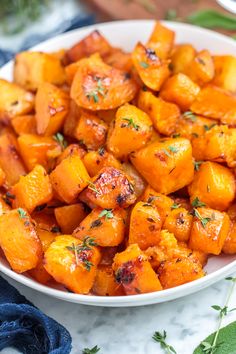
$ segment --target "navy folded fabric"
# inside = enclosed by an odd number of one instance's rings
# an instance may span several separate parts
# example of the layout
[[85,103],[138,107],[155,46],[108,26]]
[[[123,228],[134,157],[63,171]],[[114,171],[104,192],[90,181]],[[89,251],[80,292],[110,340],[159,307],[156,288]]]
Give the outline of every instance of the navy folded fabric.
[[12,286],[4,279],[0,276],[0,351],[7,347],[13,347],[17,349],[22,353],[27,354],[68,354],[71,350],[71,337],[68,331],[61,325],[51,318],[45,315],[23,296]]

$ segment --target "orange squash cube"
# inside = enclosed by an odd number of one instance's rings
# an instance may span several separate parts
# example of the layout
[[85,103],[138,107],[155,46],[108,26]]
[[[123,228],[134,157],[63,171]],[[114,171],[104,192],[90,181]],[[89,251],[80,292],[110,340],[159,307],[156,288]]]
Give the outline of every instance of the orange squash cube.
[[[67,146],[57,159],[57,164],[58,164],[63,160],[72,155],[75,155],[81,158],[82,160],[86,153],[86,152],[84,148],[78,144],[71,144]],[[87,168],[86,165],[85,167]]]
[[16,133],[16,134],[20,135],[25,134],[36,134],[36,123],[35,116],[33,115],[21,115],[23,116],[18,116],[14,117],[11,121],[11,125],[12,125]]
[[137,91],[137,84],[127,73],[105,64],[98,53],[88,58],[81,59],[71,87],[70,95],[77,105],[83,108],[95,111],[112,109],[121,106],[121,105],[130,101],[134,98]]
[[122,285],[118,284],[115,280],[114,275],[114,273],[111,266],[109,266],[99,265],[97,271],[96,277],[93,285],[92,292],[100,296],[118,296],[125,295]]
[[174,234],[177,240],[187,242],[189,239],[191,231],[192,226],[192,222],[193,216],[189,214],[189,211],[182,207],[178,207],[178,203],[177,205],[176,203],[172,205],[172,210],[171,211],[167,216],[163,225],[163,229],[165,229]]
[[208,208],[197,208],[199,209],[194,209],[195,215],[193,220],[193,224],[190,237],[189,247],[194,250],[198,250],[207,253],[218,255],[221,253],[222,249],[230,228],[230,221],[229,217],[226,213],[215,210]]
[[129,104],[125,104],[118,109],[116,114],[116,118],[110,126],[107,141],[107,147],[110,152],[114,154],[115,157],[120,158],[126,158],[129,153],[135,150],[137,150],[144,146],[151,137],[152,133],[152,123],[150,119],[146,113],[140,110],[136,107]]
[[87,249],[83,250],[84,243],[72,236],[62,235],[64,236],[58,236],[45,252],[44,261],[44,266],[48,273],[58,282],[64,284],[67,288],[76,293],[83,294],[88,294],[92,287],[95,279],[97,266],[100,260],[100,254],[98,249],[92,245],[92,240],[87,239],[86,244]]
[[162,222],[160,215],[155,207],[150,204],[142,202],[138,202],[132,210],[130,218],[129,236],[128,240],[129,244],[137,244],[141,250],[145,250],[149,247],[157,245],[160,241],[160,234],[161,230]]
[[102,120],[98,118],[95,114],[84,111],[82,111],[79,120],[75,129],[74,136],[75,138],[89,149],[96,150],[100,147],[104,145],[105,145],[108,128],[107,124]]
[[165,80],[169,77],[170,73],[169,66],[169,60],[161,60],[159,56],[156,54],[154,49],[145,46],[139,42],[134,49],[132,53],[132,60],[135,68],[139,76],[144,84],[149,88],[155,91],[159,91],[161,87]]
[[36,207],[48,202],[52,199],[53,195],[52,188],[49,178],[44,168],[40,165],[36,165],[32,171],[26,176],[21,176],[19,182],[12,187],[12,193],[15,197],[13,204],[14,208],[20,207],[26,209],[30,214]]
[[6,177],[6,185],[11,186],[18,182],[21,175],[25,175],[26,174],[26,170],[19,154],[18,148],[17,141],[14,135],[9,133],[1,135],[0,138],[0,166],[4,172]]
[[140,173],[146,180],[157,192],[165,194],[170,194],[187,185],[193,180],[194,168],[192,157],[192,149],[189,140],[182,138],[173,139],[169,138],[154,142],[130,155],[131,161],[132,163]]
[[[182,111],[187,111],[191,105],[194,101],[200,90],[200,87],[195,83],[187,76],[184,74],[180,73],[172,76],[166,81],[162,88],[160,92],[160,97],[165,100],[174,103],[179,106]],[[195,112],[200,114],[200,112]]]
[[228,91],[218,87],[209,85],[201,89],[201,90],[195,98],[190,107],[191,111],[204,116],[220,120],[223,124],[236,125],[236,97]]
[[17,54],[15,58],[14,69],[14,81],[21,86],[27,89],[32,91],[36,91],[40,84],[46,82],[51,83],[55,85],[62,85],[65,81],[65,76],[64,69],[61,63],[60,59],[56,58],[56,56],[48,53],[38,52],[26,51]]
[[0,121],[6,123],[10,120],[18,115],[23,115],[29,113],[33,110],[34,104],[34,96],[32,93],[28,92],[21,87],[13,83],[7,81],[3,79],[0,79]]
[[178,121],[180,117],[180,111],[177,105],[169,102],[167,102],[160,98],[155,96],[150,92],[141,90],[139,95],[138,102],[138,107],[149,115],[156,130],[161,134],[169,136],[175,132]]
[[106,56],[111,52],[112,48],[108,41],[106,40],[104,36],[102,36],[100,32],[96,30],[92,31],[92,32],[77,43],[66,52],[65,56],[68,63],[76,62],[84,57],[88,57],[93,54],[95,53],[99,53],[102,57]]
[[165,219],[170,212],[172,206],[174,202],[171,198],[163,194],[157,192],[148,185],[145,190],[143,195],[141,197],[142,201],[143,201],[154,206],[158,211],[161,217],[163,224]]
[[164,59],[168,58],[170,54],[174,44],[175,35],[174,31],[171,30],[164,26],[159,22],[156,22],[155,26],[147,43],[147,46],[155,50],[156,54],[161,58]]
[[222,249],[223,253],[228,254],[236,254],[236,204],[233,204],[228,210],[227,212],[231,222],[230,229]]
[[172,288],[198,279],[204,276],[205,274],[201,266],[200,262],[195,261],[187,257],[182,257],[184,258],[179,258],[167,261],[161,264],[158,270],[159,278],[164,290],[165,289]]
[[80,200],[84,202],[90,206],[91,204],[106,209],[112,209],[120,207],[124,208],[134,203],[136,199],[136,196],[132,182],[129,176],[127,176],[124,172],[113,167],[104,167],[92,180],[87,188],[82,192],[80,196]]
[[98,207],[92,210],[90,214],[86,216],[84,220],[82,220],[79,226],[74,230],[73,235],[81,240],[88,236],[94,239],[95,243],[99,246],[106,247],[111,247],[119,245],[123,241],[125,234],[126,223],[127,215],[127,211],[123,209],[103,209]]
[[86,169],[80,157],[75,155],[71,155],[65,159],[60,162],[50,175],[50,179],[53,187],[60,199],[69,204],[76,202],[79,194],[89,183],[90,178]]
[[64,91],[53,85],[49,83],[42,83],[37,90],[35,106],[36,114],[36,120],[37,130],[38,134],[49,136],[57,133],[61,129],[64,122],[65,118],[69,111],[69,99],[68,95]]
[[69,205],[55,208],[54,211],[55,217],[60,228],[62,232],[62,233],[67,234],[72,234],[72,233],[84,218],[86,217],[87,213],[86,209],[84,204],[80,203]]
[[139,248],[137,244],[133,244],[128,246],[126,250],[120,253],[117,253],[114,258],[113,269],[115,273],[115,278],[117,283],[122,285],[127,296],[128,295],[133,295],[143,293],[147,293],[162,290],[162,287],[159,280],[157,275],[152,268],[146,257]]
[[42,250],[41,243],[37,235],[36,230],[28,213],[24,209],[19,208],[19,209],[9,211],[0,216],[0,245],[11,267],[14,271],[18,273],[22,273],[33,268],[37,265],[40,260],[42,254]]
[[79,120],[81,114],[81,110],[73,100],[70,100],[69,109],[68,113],[65,118],[63,126],[63,131],[64,135],[75,138],[74,137],[74,133]]
[[128,162],[126,162],[122,164],[122,170],[130,177],[133,182],[133,185],[136,196],[139,197],[142,195],[145,189],[147,184],[143,177],[140,174],[132,164]]
[[189,186],[188,189],[191,201],[197,198],[206,205],[211,208],[223,211],[228,209],[235,197],[236,186],[235,182],[235,178],[232,172],[228,168],[221,165],[217,163],[208,161],[201,164],[198,171],[196,171],[193,181]]
[[19,150],[22,158],[26,167],[30,171],[37,165],[42,165],[48,172],[52,168],[55,163],[55,158],[61,154],[61,147],[55,139],[51,137],[47,137],[39,136],[35,134],[22,134],[18,139]]
[[232,92],[236,93],[236,84],[234,78],[236,74],[236,57],[234,56],[227,55],[225,56],[215,56],[213,57],[215,68],[215,75],[213,81],[214,84]]
[[195,56],[196,52],[194,48],[191,44],[178,44],[180,45],[176,45],[171,54],[171,65],[173,74],[182,73],[184,73],[189,64],[191,63]]
[[214,77],[215,70],[214,67],[214,62],[212,57],[209,51],[207,50],[203,50],[199,52],[198,52],[192,61],[188,66],[185,71],[186,76],[187,75],[195,82],[199,85],[202,86],[207,83],[211,81]]
[[105,167],[113,167],[117,169],[122,169],[122,165],[121,164],[112,154],[107,152],[102,146],[98,151],[91,151],[86,154],[83,159],[84,164],[90,176],[93,177],[97,174],[98,174],[101,169]]

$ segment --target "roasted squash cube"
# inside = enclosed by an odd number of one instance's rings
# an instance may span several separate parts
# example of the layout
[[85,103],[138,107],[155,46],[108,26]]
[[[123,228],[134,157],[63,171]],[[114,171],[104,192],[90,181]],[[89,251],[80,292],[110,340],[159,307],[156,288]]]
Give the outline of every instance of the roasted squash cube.
[[122,169],[122,165],[121,164],[112,154],[107,152],[102,146],[98,151],[91,151],[86,154],[83,159],[84,164],[90,176],[92,177],[99,173],[100,170],[104,167],[113,167],[118,169]]
[[24,209],[19,208],[19,209],[9,211],[0,216],[0,245],[11,267],[14,271],[18,273],[22,273],[35,267],[40,260],[41,259],[42,251],[41,243],[37,235],[36,230],[28,213]]
[[184,73],[189,64],[191,63],[195,56],[196,52],[194,48],[191,44],[180,44],[176,46],[175,47],[171,54],[171,65],[173,74],[182,73]]
[[60,207],[54,208],[54,212],[57,222],[61,229],[62,233],[67,234],[72,234],[72,233],[84,218],[86,217],[87,213],[85,206],[83,203],[78,203],[76,204],[68,205]]
[[106,247],[111,247],[119,245],[123,241],[125,234],[126,223],[127,215],[127,211],[123,209],[103,209],[98,207],[92,210],[90,214],[83,220],[81,222],[79,226],[74,230],[73,235],[81,240],[88,236],[94,239],[95,243],[99,246]]
[[70,100],[69,109],[68,114],[66,115],[63,127],[63,133],[67,136],[74,138],[74,133],[79,120],[79,118],[81,114],[81,110],[73,100]]
[[38,134],[49,136],[55,134],[61,129],[64,122],[66,116],[69,111],[69,99],[68,95],[64,91],[53,85],[49,83],[44,83],[39,86],[36,96],[35,108],[36,112],[36,120],[37,130]]
[[129,53],[124,52],[122,49],[117,48],[113,48],[110,54],[106,55],[104,58],[105,63],[113,67],[123,71],[130,72],[132,68],[132,63],[131,54]]
[[133,185],[136,196],[139,197],[142,195],[145,189],[147,184],[143,177],[140,174],[132,164],[128,162],[126,162],[122,164],[122,169],[133,181]]
[[44,168],[40,165],[36,165],[32,171],[26,176],[21,176],[19,182],[12,187],[12,194],[16,197],[13,201],[13,205],[15,208],[20,207],[26,209],[30,214],[36,207],[48,202],[52,199],[53,195],[52,188],[49,178]]
[[[162,88],[160,92],[160,97],[165,100],[174,103],[178,105],[182,111],[187,111],[191,105],[194,101],[200,90],[200,87],[195,83],[187,76],[184,74],[180,73],[170,77],[165,83]],[[195,112],[200,114],[200,112]]]
[[230,221],[229,217],[226,213],[215,210],[208,208],[199,208],[194,210],[194,215],[193,224],[190,237],[189,247],[194,250],[198,250],[207,253],[217,255],[221,253],[222,249],[230,228]]
[[16,133],[16,134],[20,135],[25,134],[36,134],[36,123],[35,116],[33,115],[23,115],[21,116],[17,116],[11,120],[11,124],[13,127]]
[[[88,294],[92,287],[96,276],[97,265],[100,260],[100,254],[97,248],[93,244],[92,240],[86,239],[86,241],[82,242],[76,238],[71,236],[58,236],[51,244],[45,253],[44,262],[44,266],[48,273],[58,282],[64,284],[67,288],[76,293]],[[86,246],[87,250],[83,250]]]
[[84,111],[82,111],[79,120],[75,129],[74,136],[75,138],[89,149],[96,150],[100,147],[104,145],[105,145],[106,140],[106,136],[108,129],[108,127],[106,123],[100,119],[94,114]]
[[144,146],[151,137],[152,133],[152,123],[150,119],[147,114],[136,107],[130,104],[126,104],[118,109],[116,115],[115,121],[111,124],[108,136],[107,143],[107,147],[109,151],[113,153],[115,157],[120,158],[126,158],[129,153],[135,150],[137,150]]
[[2,79],[0,79],[0,121],[6,123],[10,120],[18,115],[21,115],[29,113],[33,110],[34,102],[34,96],[32,93],[28,92],[21,87],[15,84]]
[[113,167],[104,167],[92,180],[87,188],[82,192],[80,196],[80,200],[84,201],[87,205],[96,205],[102,208],[107,209],[113,209],[119,207],[123,208],[128,206],[134,203],[136,199],[136,196],[132,182],[129,176],[128,176],[123,172]]
[[229,216],[231,223],[229,232],[224,243],[222,251],[226,254],[236,254],[236,204],[233,204],[228,210],[227,212]]
[[163,194],[157,192],[149,186],[147,186],[145,190],[143,195],[141,197],[142,201],[143,201],[154,206],[158,211],[161,217],[163,224],[165,219],[170,212],[172,206],[174,202],[171,198]]
[[75,155],[71,155],[65,159],[60,162],[50,175],[50,179],[53,187],[57,194],[61,199],[68,204],[76,202],[77,199],[80,192],[88,185],[90,178],[86,169],[80,157]]
[[122,285],[127,296],[128,295],[133,295],[143,293],[147,293],[162,290],[162,288],[157,275],[152,268],[146,257],[139,248],[137,244],[133,244],[128,246],[126,250],[120,253],[117,253],[114,258],[113,269],[115,273],[115,278],[117,283]]
[[100,296],[118,296],[125,295],[122,285],[117,283],[115,280],[114,273],[111,266],[103,265],[99,265],[97,271],[96,277],[93,285],[92,292]]
[[199,262],[187,257],[182,257],[184,258],[179,258],[167,261],[162,263],[158,270],[159,278],[162,285],[164,289],[172,288],[198,279],[204,276],[205,274],[200,263]]
[[173,47],[174,43],[175,35],[174,31],[171,30],[164,26],[159,22],[156,22],[155,26],[147,43],[147,46],[155,50],[156,54],[161,58],[164,59],[168,58],[169,55]]
[[214,84],[232,92],[236,93],[236,86],[235,79],[234,79],[236,75],[236,57],[228,55],[229,56],[214,56],[213,58],[215,66],[215,75],[213,81]]
[[215,209],[223,211],[227,209],[235,198],[236,185],[235,184],[235,178],[232,172],[228,168],[221,165],[217,163],[208,161],[201,164],[198,171],[196,171],[193,181],[188,188],[189,194],[192,202],[198,198],[209,207]]
[[78,144],[71,144],[67,146],[57,159],[57,164],[58,164],[63,160],[72,155],[75,155],[81,158],[82,160],[85,155],[86,155],[86,151],[83,147]]
[[50,170],[54,163],[56,157],[61,154],[61,146],[56,140],[51,137],[47,137],[39,136],[35,134],[23,134],[18,138],[19,150],[22,158],[26,167],[30,171],[37,165],[41,165],[48,171]]
[[156,130],[161,134],[169,136],[174,133],[176,129],[177,123],[180,117],[180,111],[177,105],[163,100],[155,96],[150,92],[141,90],[139,95],[138,102],[138,107],[149,115],[151,119]]
[[234,125],[236,124],[236,97],[228,91],[218,87],[209,85],[201,89],[201,90],[195,98],[190,107],[191,111],[198,114],[208,117],[220,120],[223,124]]
[[14,71],[14,81],[21,86],[27,89],[32,91],[36,91],[40,84],[46,82],[51,83],[57,85],[62,85],[65,81],[65,76],[64,69],[62,65],[60,60],[53,55],[46,53],[40,52],[36,52],[26,51],[17,54],[15,58]]
[[21,175],[25,175],[26,174],[26,170],[19,154],[17,142],[14,135],[9,133],[1,135],[0,138],[0,165],[5,174],[6,178],[6,185],[11,186],[18,182]]
[[112,48],[108,41],[104,38],[99,31],[95,30],[81,40],[68,50],[65,55],[66,59],[69,63],[78,61],[84,57],[87,57],[91,55],[91,54],[98,53],[103,57],[107,55],[111,52]]
[[159,56],[157,56],[154,49],[146,47],[139,42],[132,53],[132,59],[134,66],[137,71],[139,76],[144,84],[149,88],[155,91],[159,91],[161,87],[165,80],[169,77],[170,73],[169,66],[169,60],[161,60]]
[[189,140],[182,138],[177,138],[175,139],[165,139],[158,141],[152,143],[142,149],[131,154],[131,161],[140,173],[155,190],[160,193],[167,194],[177,191],[187,185],[193,180],[194,168],[192,157],[192,149]]
[[183,241],[187,242],[189,239],[191,231],[192,226],[192,222],[193,216],[189,214],[189,211],[179,206],[175,202],[172,206],[172,210],[171,211],[166,218],[162,228],[167,230],[171,233],[173,233],[178,241]]
[[121,106],[123,104],[128,102],[133,99],[137,91],[137,84],[127,73],[111,67],[103,62],[99,54],[95,54],[88,58],[81,59],[71,87],[71,98],[75,101],[78,106],[95,111],[111,109]]
[[128,240],[129,244],[138,244],[141,250],[145,250],[149,247],[157,245],[160,241],[160,234],[161,230],[162,222],[160,215],[157,210],[153,205],[146,203],[142,202],[138,202],[132,210],[130,218],[129,238]]
[[213,58],[208,50],[203,50],[199,52],[198,52],[192,61],[188,66],[185,71],[185,75],[186,74],[195,82],[201,86],[209,82],[213,79],[215,71]]

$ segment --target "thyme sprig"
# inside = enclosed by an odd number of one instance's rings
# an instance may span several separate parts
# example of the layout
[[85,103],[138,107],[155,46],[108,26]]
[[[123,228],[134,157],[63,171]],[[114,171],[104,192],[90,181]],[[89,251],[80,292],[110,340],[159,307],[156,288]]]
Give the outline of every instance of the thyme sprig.
[[71,246],[66,246],[66,249],[73,252],[75,256],[76,265],[78,265],[80,260],[82,261],[87,271],[90,271],[92,266],[94,266],[92,262],[89,261],[84,253],[86,251],[92,250],[92,246],[97,246],[97,245],[92,237],[87,236],[83,239],[82,244],[77,245],[74,243],[73,242]]
[[174,346],[169,345],[166,341],[167,334],[165,330],[164,329],[163,334],[160,332],[155,332],[153,336],[152,337],[156,342],[160,343],[161,348],[165,350],[166,354],[173,354],[171,353],[177,354],[177,353],[173,347]]
[[135,123],[133,119],[134,118],[121,118],[126,121],[127,121],[127,123],[126,127],[131,127],[135,129],[137,131],[139,130],[140,126]]

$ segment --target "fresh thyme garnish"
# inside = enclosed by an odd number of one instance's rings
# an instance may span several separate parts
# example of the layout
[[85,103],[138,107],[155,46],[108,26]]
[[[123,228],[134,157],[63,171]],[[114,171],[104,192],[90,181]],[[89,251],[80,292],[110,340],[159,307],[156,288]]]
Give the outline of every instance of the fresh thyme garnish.
[[214,335],[214,338],[212,343],[207,342],[206,340],[201,343],[201,347],[204,353],[205,354],[214,354],[218,348],[222,346],[225,342],[217,343],[218,339],[222,325],[223,319],[231,312],[236,311],[236,308],[230,309],[229,308],[229,303],[235,289],[236,283],[236,278],[230,277],[229,277],[225,279],[231,281],[232,281],[232,286],[230,287],[228,295],[224,306],[222,307],[218,305],[213,305],[212,308],[218,312],[219,320],[217,330]]
[[64,137],[61,133],[57,132],[59,133],[55,133],[57,134],[53,135],[53,139],[56,141],[57,141],[63,151],[68,145],[68,144]]
[[98,150],[98,154],[101,156],[103,156],[105,152],[105,148],[104,147],[100,147]]
[[144,68],[145,68],[145,69],[149,67],[149,64],[145,62],[141,61],[140,63],[139,61],[139,65]]
[[101,217],[105,216],[105,219],[112,219],[114,216],[111,209],[105,209],[99,214],[99,218],[103,218]]
[[171,152],[176,153],[178,152],[178,149],[174,146],[168,146],[168,148]]
[[194,161],[194,167],[195,171],[199,171],[199,169],[201,165],[204,161]]
[[87,181],[88,183],[88,188],[93,191],[97,194],[101,195],[99,194],[101,194],[99,190],[96,188],[95,184],[91,181]]
[[172,211],[173,209],[177,209],[181,207],[181,204],[179,204],[174,202],[171,207]]
[[84,348],[82,352],[82,354],[95,354],[99,352],[100,350],[100,349],[97,345],[95,346],[94,347],[90,349],[88,348]]
[[58,226],[53,226],[50,231],[53,233],[60,233],[61,231],[60,227]]
[[193,122],[195,122],[197,118],[195,114],[194,113],[190,111],[185,111],[187,112],[183,113],[183,118],[187,119]]
[[198,210],[195,207],[193,210],[193,215],[199,219],[204,229],[206,227],[207,223],[211,221],[212,219],[213,218],[206,217],[202,217]]
[[202,203],[198,197],[197,197],[191,202],[193,203],[191,203],[194,208],[203,207],[207,205],[203,202]]
[[209,131],[210,130],[215,126],[218,124],[214,123],[210,125],[205,125],[203,126],[205,131]]
[[105,97],[106,94],[106,90],[102,83],[102,82],[101,78],[94,77],[96,78],[93,78],[97,81],[97,85],[94,89],[89,92],[86,93],[86,98],[87,96],[88,100],[93,99],[95,104],[99,102],[99,95],[102,95],[100,96]]
[[92,249],[91,247],[93,246],[97,246],[97,245],[94,241],[94,239],[89,237],[90,236],[86,236],[83,240],[82,244],[76,245],[73,242],[71,246],[66,246],[66,248],[74,253],[77,266],[79,264],[79,260],[81,260],[83,263],[87,271],[90,271],[92,266],[93,266],[93,263],[88,260],[85,251],[88,251]]
[[163,334],[160,332],[155,332],[153,336],[152,337],[156,342],[160,343],[161,348],[165,350],[167,354],[171,354],[172,353],[177,354],[177,353],[173,347],[166,342],[167,333],[164,329]]
[[179,133],[174,133],[172,136],[172,138],[178,138],[182,135]]
[[129,123],[125,126],[127,127],[132,127],[137,131],[138,131],[140,127],[138,127],[140,126],[136,124],[132,118],[121,118],[124,120],[128,122]]
[[17,211],[21,219],[22,218],[23,219],[27,217],[28,216],[25,210],[21,208],[18,208]]

